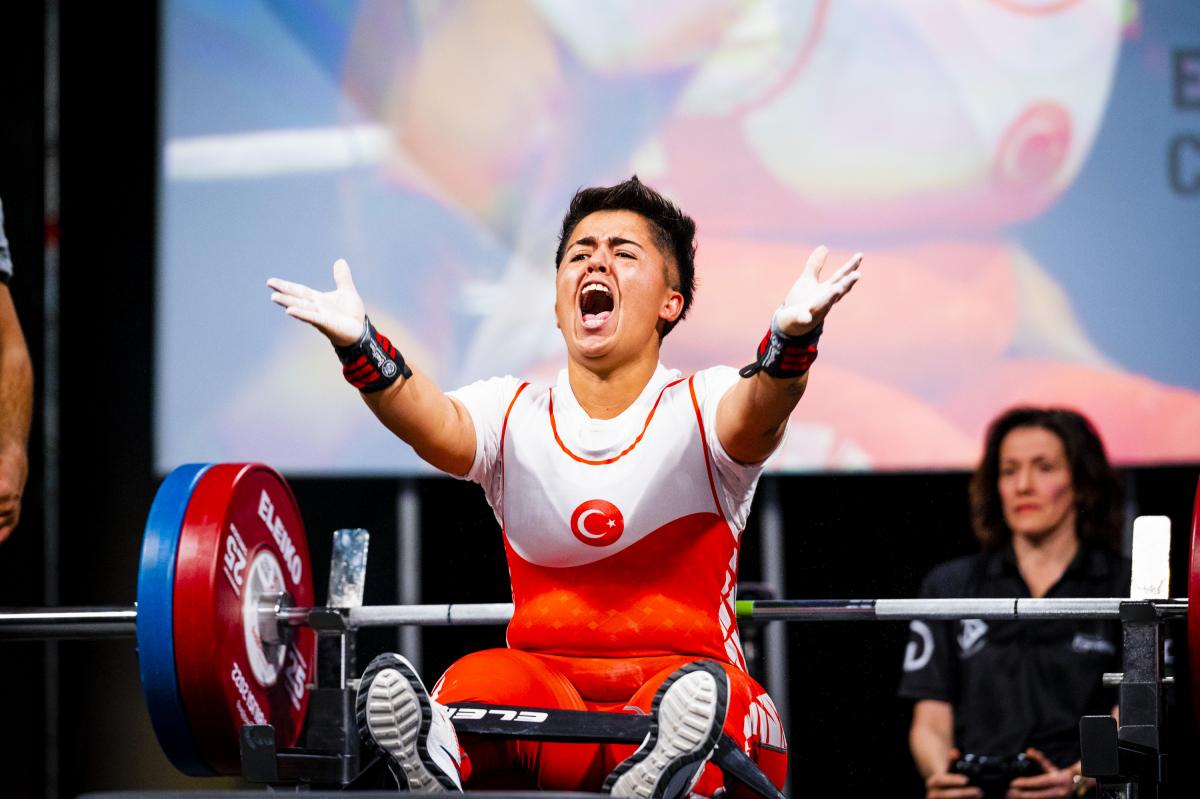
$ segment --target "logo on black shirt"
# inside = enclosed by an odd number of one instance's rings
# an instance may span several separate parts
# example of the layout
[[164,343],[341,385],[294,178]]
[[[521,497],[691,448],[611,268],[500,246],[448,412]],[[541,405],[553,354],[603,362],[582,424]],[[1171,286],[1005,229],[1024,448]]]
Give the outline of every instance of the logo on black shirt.
[[903,668],[905,672],[914,672],[923,669],[929,662],[933,654],[934,646],[932,633],[926,622],[915,620],[910,623],[910,630],[916,638],[910,638],[906,648]]
[[1115,654],[1116,650],[1113,644],[1107,639],[1100,635],[1077,632],[1071,643],[1072,650],[1079,653],[1097,653],[1110,655]]
[[988,629],[987,623],[980,619],[960,619],[961,630],[957,639],[960,649],[960,656],[965,659],[973,656],[982,650],[987,645],[986,636]]

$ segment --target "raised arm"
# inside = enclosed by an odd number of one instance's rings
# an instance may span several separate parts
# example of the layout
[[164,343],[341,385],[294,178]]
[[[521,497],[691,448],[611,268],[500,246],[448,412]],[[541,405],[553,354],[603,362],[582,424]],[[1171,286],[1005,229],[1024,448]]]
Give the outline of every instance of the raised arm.
[[[815,343],[826,316],[833,305],[848,293],[858,279],[862,254],[857,254],[825,281],[820,276],[829,250],[819,246],[810,256],[801,274],[772,320],[772,331],[760,349],[758,363],[742,371],[744,375],[753,371],[726,393],[717,408],[717,433],[723,447],[735,459],[744,463],[755,463],[764,459],[774,451],[783,436],[787,419],[803,394],[808,380],[807,365],[815,355]],[[772,347],[783,351],[776,361],[779,368],[760,368],[773,357]],[[810,353],[806,362],[805,350]]]
[[[458,402],[445,394],[418,368],[398,357],[393,361],[400,366],[398,373],[382,376],[377,383],[366,386],[361,395],[368,406],[388,429],[411,446],[420,457],[438,469],[461,476],[471,468],[476,446],[474,425],[466,409]],[[371,342],[363,340],[367,333],[365,306],[354,284],[349,266],[344,260],[338,260],[333,267],[335,290],[321,292],[303,285],[276,278],[266,281],[272,291],[271,300],[286,309],[288,315],[308,323],[325,335],[337,349],[340,357],[353,358],[361,345],[369,351]]]
[[28,473],[27,448],[32,412],[33,377],[30,359],[14,305],[7,286],[0,282],[0,541],[5,540],[13,531],[19,522],[22,496]]

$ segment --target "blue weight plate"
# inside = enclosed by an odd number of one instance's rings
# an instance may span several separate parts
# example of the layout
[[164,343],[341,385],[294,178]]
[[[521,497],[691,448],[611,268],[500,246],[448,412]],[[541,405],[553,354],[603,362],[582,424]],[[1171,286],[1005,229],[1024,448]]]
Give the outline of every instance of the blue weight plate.
[[173,765],[182,772],[195,776],[210,776],[215,773],[200,754],[190,729],[179,688],[175,662],[173,602],[177,551],[183,519],[194,490],[210,464],[187,464],[177,468],[167,475],[157,492],[146,521],[139,569],[137,597],[137,637],[140,676],[151,721],[161,747]]

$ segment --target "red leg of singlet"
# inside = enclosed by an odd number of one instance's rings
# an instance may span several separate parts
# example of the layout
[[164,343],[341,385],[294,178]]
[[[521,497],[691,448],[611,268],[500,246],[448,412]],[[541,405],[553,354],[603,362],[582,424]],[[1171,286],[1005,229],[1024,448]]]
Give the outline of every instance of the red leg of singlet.
[[[465,788],[536,788],[555,790],[597,789],[604,776],[601,745],[595,744],[560,744],[531,741],[488,740],[463,736],[460,742],[469,760],[469,775]],[[533,655],[513,649],[491,649],[470,654],[455,662],[434,687],[433,698],[441,703],[472,702],[577,710],[588,709],[578,692],[564,676]]]
[[[442,703],[477,702],[579,710],[619,711],[624,707],[637,707],[648,713],[657,689],[677,668],[697,658],[684,656],[653,659],[662,669],[653,673],[627,701],[585,701],[563,671],[578,671],[577,665],[585,663],[594,689],[596,659],[548,658],[510,649],[492,649],[471,654],[454,663],[434,688],[433,698]],[[558,790],[597,790],[607,774],[634,751],[634,745],[560,744],[472,739],[465,735],[461,741],[469,760],[468,788],[540,788]],[[786,746],[778,717],[764,690],[749,675],[727,664],[722,664],[730,678],[729,704],[724,730],[759,766],[771,781],[782,788],[786,775]],[[693,791],[707,797],[724,784],[720,770],[710,764]],[[612,659],[613,672],[637,671],[637,660]]]

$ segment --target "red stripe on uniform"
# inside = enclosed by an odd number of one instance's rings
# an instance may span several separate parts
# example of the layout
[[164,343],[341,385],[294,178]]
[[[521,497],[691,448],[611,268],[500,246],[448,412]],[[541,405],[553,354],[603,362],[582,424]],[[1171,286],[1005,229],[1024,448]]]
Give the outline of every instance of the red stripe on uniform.
[[697,420],[709,483],[716,508],[728,525],[732,528],[721,504],[715,486],[715,481],[713,475],[710,455],[702,416],[694,386],[694,374],[688,380],[690,394]]
[[[500,457],[499,461],[501,482],[500,495],[503,499],[504,463],[504,454],[506,433],[509,417],[514,406],[521,393],[528,387],[529,383],[525,382],[520,385],[509,405],[505,413],[502,425],[500,445]],[[503,535],[504,530],[503,509],[503,502],[500,521]]]

